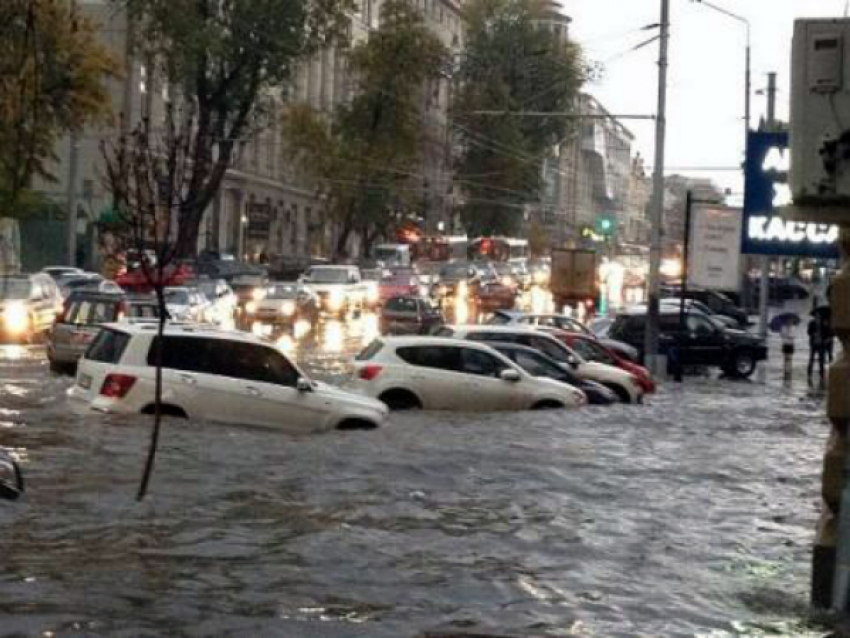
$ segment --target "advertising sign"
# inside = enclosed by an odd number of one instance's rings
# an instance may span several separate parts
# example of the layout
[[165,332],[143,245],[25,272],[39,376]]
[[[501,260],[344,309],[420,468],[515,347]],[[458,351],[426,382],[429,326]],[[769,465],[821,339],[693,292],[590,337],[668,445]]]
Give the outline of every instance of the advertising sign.
[[692,214],[689,243],[689,255],[688,278],[690,286],[718,290],[735,290],[739,288],[740,274],[740,244],[738,240],[741,235],[742,214],[740,209],[721,207],[695,207]]
[[787,132],[750,132],[745,167],[745,196],[741,246],[743,254],[760,255],[838,258],[838,226],[800,222],[786,221],[774,213],[775,209],[790,203],[790,190],[788,186],[789,136]]
[[248,205],[247,214],[248,219],[247,230],[247,238],[255,240],[263,240],[268,239],[271,223],[271,208],[270,204],[266,203],[253,202]]

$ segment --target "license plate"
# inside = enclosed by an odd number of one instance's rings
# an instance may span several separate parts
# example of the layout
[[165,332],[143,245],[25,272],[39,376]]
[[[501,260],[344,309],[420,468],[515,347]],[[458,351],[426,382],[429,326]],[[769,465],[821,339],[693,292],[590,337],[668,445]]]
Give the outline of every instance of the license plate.
[[84,374],[79,374],[78,385],[86,390],[90,389],[92,381],[92,377],[88,375]]

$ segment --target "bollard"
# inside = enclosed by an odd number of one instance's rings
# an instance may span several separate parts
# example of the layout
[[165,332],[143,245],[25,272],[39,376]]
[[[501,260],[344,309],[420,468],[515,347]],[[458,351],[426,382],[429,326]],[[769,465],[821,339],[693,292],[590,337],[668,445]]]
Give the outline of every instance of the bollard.
[[835,568],[840,545],[842,549],[842,561],[846,560],[850,563],[850,557],[843,558],[850,549],[850,512],[843,508],[846,519],[839,532],[840,505],[842,498],[842,479],[848,460],[848,424],[850,420],[850,394],[847,390],[850,385],[850,227],[845,226],[841,228],[839,243],[842,256],[842,266],[832,283],[830,297],[834,333],[842,345],[841,357],[830,367],[827,403],[827,415],[830,421],[831,429],[823,461],[822,492],[822,509],[816,532],[812,561],[811,603],[816,607],[825,608],[846,604],[850,564]]

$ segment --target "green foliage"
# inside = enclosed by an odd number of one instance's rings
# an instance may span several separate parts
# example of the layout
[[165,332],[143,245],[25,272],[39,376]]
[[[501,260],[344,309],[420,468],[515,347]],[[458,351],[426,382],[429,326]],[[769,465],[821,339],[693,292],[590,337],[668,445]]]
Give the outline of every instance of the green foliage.
[[342,226],[336,253],[342,254],[349,235],[357,229],[369,244],[371,238],[390,229],[394,212],[403,212],[415,197],[410,178],[419,168],[423,138],[422,90],[426,82],[438,78],[448,54],[437,37],[428,28],[419,12],[404,0],[387,0],[381,7],[381,26],[351,51],[351,72],[356,79],[355,94],[350,103],[340,106],[329,125],[307,107],[297,106],[289,109],[285,115],[286,135],[301,164],[317,178],[328,197],[328,212]]
[[97,42],[94,25],[80,15],[72,16],[71,5],[67,0],[3,0],[0,4],[0,216],[22,216],[39,208],[32,193],[26,192],[34,176],[52,180],[48,165],[55,157],[54,149],[60,137],[70,130],[79,128],[88,122],[106,119],[110,112],[110,99],[105,80],[116,73],[116,64],[104,47]]
[[[522,112],[571,112],[585,75],[578,47],[553,31],[550,10],[537,0],[472,0],[467,9],[466,51],[457,70],[458,92],[454,105],[454,115],[461,152],[456,165],[457,180],[466,197],[462,213],[468,232],[473,235],[514,234],[519,226],[524,204],[538,198],[542,183],[542,161],[551,148],[567,135],[570,125],[565,117],[523,117]],[[482,111],[496,111],[505,115],[482,114]]]
[[251,124],[260,120],[262,106],[273,89],[282,88],[289,80],[298,61],[343,31],[345,13],[352,5],[350,0],[111,0],[116,4],[129,6],[138,30],[135,46],[150,59],[159,60],[167,80],[180,88],[180,95],[195,108],[196,132],[192,141],[192,173],[187,196],[180,210],[178,228],[178,254],[195,254],[202,215],[217,192],[230,164],[235,142],[251,133]]

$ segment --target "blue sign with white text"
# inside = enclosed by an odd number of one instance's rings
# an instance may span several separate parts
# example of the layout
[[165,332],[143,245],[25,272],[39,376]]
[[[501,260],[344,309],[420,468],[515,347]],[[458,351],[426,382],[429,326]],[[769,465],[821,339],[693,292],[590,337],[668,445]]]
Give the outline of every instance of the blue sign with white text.
[[824,258],[838,258],[838,227],[813,223],[786,221],[774,213],[774,209],[791,203],[790,189],[788,185],[789,137],[788,132],[749,132],[745,168],[745,193],[742,230],[742,253],[753,255],[792,256]]

